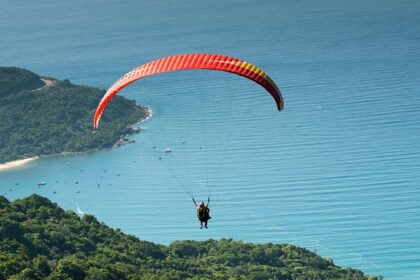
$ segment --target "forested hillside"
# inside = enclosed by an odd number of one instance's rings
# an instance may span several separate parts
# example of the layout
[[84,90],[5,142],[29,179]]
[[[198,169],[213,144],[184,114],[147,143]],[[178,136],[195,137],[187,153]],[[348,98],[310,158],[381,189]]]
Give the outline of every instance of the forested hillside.
[[81,218],[71,211],[65,211],[44,197],[33,195],[27,198],[10,202],[4,197],[0,196],[0,279],[173,279],[322,279],[378,279],[374,277],[366,277],[361,271],[353,269],[344,269],[337,266],[330,260],[324,259],[305,249],[286,244],[256,244],[224,239],[218,241],[210,240],[201,242],[193,241],[178,241],[166,246],[154,244],[123,233],[119,230],[110,228],[99,222],[92,215],[86,215]]
[[134,101],[127,100],[120,96],[116,96],[107,108],[107,112],[102,119],[103,124],[94,134],[92,127],[93,114],[99,101],[104,94],[104,90],[91,87],[74,85],[68,80],[60,81],[49,79],[49,85],[45,85],[44,81],[37,75],[27,70],[8,67],[0,67],[0,163],[23,158],[67,152],[81,152],[103,148],[110,147],[124,135],[135,132],[130,126],[147,116],[147,111],[142,107],[136,105]]
[[39,76],[29,70],[16,68],[17,67],[0,67],[0,98],[6,95],[11,94],[18,92],[22,90],[30,90],[40,88],[46,84],[41,80]]

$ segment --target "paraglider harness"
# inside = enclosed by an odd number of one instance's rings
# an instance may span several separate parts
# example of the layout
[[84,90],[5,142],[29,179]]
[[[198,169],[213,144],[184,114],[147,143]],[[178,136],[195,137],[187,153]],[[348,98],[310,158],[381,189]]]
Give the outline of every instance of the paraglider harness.
[[196,206],[198,207],[197,212],[197,216],[200,222],[204,222],[210,219],[211,218],[209,214],[210,210],[208,207],[209,201],[210,203],[210,198],[208,198],[207,205],[204,205],[204,207],[198,206],[194,198],[192,198],[193,201]]

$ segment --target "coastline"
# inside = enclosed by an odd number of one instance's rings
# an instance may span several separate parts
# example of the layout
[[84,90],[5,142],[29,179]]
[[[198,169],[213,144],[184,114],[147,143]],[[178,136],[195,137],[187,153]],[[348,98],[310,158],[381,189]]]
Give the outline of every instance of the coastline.
[[148,116],[144,119],[141,121],[141,123],[146,121],[150,119],[153,115],[153,111],[152,107],[148,106],[143,106],[146,110],[148,112]]
[[136,128],[140,125],[148,120],[153,116],[153,112],[152,108],[148,106],[142,105],[142,106],[147,112],[147,117],[143,119],[142,119],[139,121],[130,126],[132,128]]
[[3,171],[17,168],[22,167],[28,163],[33,161],[39,158],[39,156],[29,158],[16,160],[0,164],[0,172]]
[[[4,163],[0,163],[0,172],[25,166],[27,163],[31,162],[40,158],[40,156],[36,156],[34,157],[16,160]],[[132,125],[131,127],[135,127],[141,124],[151,118],[153,114],[152,108],[150,107],[144,106],[148,113],[147,117]],[[58,154],[58,155],[68,155],[88,152],[90,151],[86,151],[84,152],[63,152]],[[49,155],[52,156],[56,156],[57,154],[56,155]]]

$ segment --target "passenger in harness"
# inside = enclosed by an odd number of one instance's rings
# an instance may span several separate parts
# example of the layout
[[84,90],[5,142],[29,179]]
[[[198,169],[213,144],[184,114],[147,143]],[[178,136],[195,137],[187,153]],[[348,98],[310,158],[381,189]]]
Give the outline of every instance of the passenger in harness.
[[209,216],[210,210],[208,207],[210,200],[210,198],[209,197],[206,205],[203,201],[200,205],[197,205],[197,204],[194,198],[193,199],[193,203],[194,203],[196,207],[198,220],[200,221],[200,229],[204,228],[203,227],[203,222],[205,228],[208,228],[207,224],[209,219],[211,219],[210,214]]

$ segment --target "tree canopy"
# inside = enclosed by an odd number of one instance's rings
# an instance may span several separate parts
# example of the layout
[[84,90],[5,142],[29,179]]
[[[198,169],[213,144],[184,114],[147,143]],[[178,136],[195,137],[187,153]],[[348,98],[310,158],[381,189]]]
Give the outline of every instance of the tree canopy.
[[177,241],[167,246],[159,245],[138,239],[137,237],[125,234],[118,229],[113,229],[98,221],[94,216],[88,215],[80,217],[71,211],[65,211],[47,199],[38,195],[33,195],[27,198],[10,202],[4,197],[0,196],[0,279],[178,279],[346,279],[353,280],[378,278],[365,276],[361,271],[353,269],[344,269],[337,266],[330,260],[324,259],[305,249],[286,244],[260,244],[246,243],[229,239],[201,241]]
[[103,120],[104,125],[94,133],[92,133],[92,120],[95,109],[105,91],[91,87],[74,85],[69,80],[59,81],[50,79],[52,83],[46,86],[39,76],[27,70],[15,68],[0,67],[0,128],[0,163],[28,157],[56,154],[64,152],[81,152],[104,148],[111,147],[123,136],[136,131],[129,126],[147,117],[147,111],[142,107],[122,97],[117,98],[111,103]]
[[14,67],[0,67],[0,97],[15,93],[24,90],[30,90],[40,88],[46,84],[41,80],[39,76],[32,72],[28,70]]

